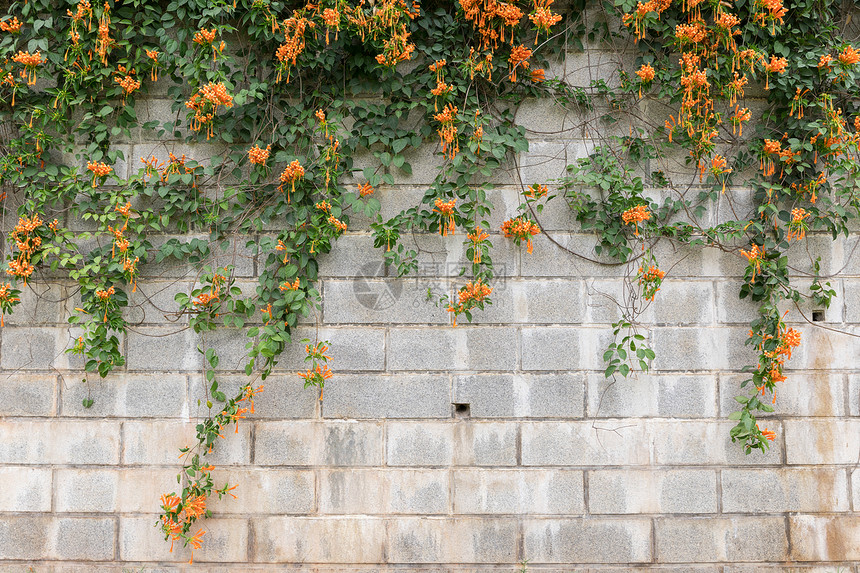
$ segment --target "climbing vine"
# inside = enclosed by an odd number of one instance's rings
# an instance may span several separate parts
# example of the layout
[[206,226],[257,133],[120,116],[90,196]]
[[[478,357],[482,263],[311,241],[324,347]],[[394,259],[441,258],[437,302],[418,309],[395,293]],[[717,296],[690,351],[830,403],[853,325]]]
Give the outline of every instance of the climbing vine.
[[[195,268],[195,286],[174,296],[200,341],[208,416],[196,427],[196,443],[182,450],[181,491],[163,495],[159,524],[167,539],[200,548],[205,531],[194,524],[209,513],[207,499],[232,493],[236,485],[216,486],[206,457],[226,428],[254,411],[254,398],[289,344],[300,318],[315,316],[320,307],[318,258],[332,250],[355,216],[369,219],[375,246],[399,276],[416,270],[419,252],[404,239],[416,231],[463,237],[465,252],[460,285],[450,294],[429,293],[457,324],[493,303],[492,235],[508,238],[531,255],[547,203],[566,201],[579,228],[596,235],[594,254],[608,264],[633,266],[626,280],[632,294],[604,356],[607,378],[647,369],[655,356],[638,318],[672,273],[661,269],[653,248],[661,240],[734,252],[748,262],[740,294],[761,304],[747,341],[758,353],[758,362],[748,367],[753,392],[741,395],[731,436],[747,450],[765,450],[774,433],[757,425],[756,413],[773,409],[768,403],[801,336],[784,322],[779,303],[809,297],[826,307],[834,293],[816,264],[812,290],[803,293],[790,283],[786,250],[809,232],[845,233],[857,209],[860,56],[839,30],[841,6],[832,1],[714,0],[621,0],[588,7],[601,17],[585,25],[582,1],[555,10],[552,0],[367,1],[284,2],[268,0],[72,1],[29,0],[11,3],[0,23],[0,106],[5,128],[0,166],[4,212],[18,221],[9,232],[8,283],[0,286],[0,313],[8,315],[27,293],[21,290],[43,270],[65,273],[79,288],[68,352],[84,357],[84,370],[104,376],[125,364],[120,342],[144,266],[172,261]],[[608,137],[557,181],[521,181],[519,213],[491,229],[490,177],[528,150],[527,131],[515,121],[517,105],[536,97],[553,98],[560,107],[595,114],[610,128],[645,101],[665,104],[665,121],[631,126],[628,134]],[[546,69],[587,36],[592,41],[633,43],[638,50],[635,69],[623,70],[617,87],[596,79],[588,89],[571,87]],[[419,204],[385,219],[375,190],[411,173],[410,153],[435,149],[441,167]],[[205,335],[224,326],[247,332],[247,383],[230,398],[216,376],[220,358]],[[258,262],[258,284],[253,295],[236,286],[233,266],[214,265],[216,255],[243,240]],[[713,227],[699,223],[700,214],[742,185],[753,189],[755,210]],[[197,143],[198,158],[159,148],[146,157],[126,157],[121,144],[140,133]],[[331,372],[328,341],[305,340],[309,369],[297,377],[322,392]],[[696,172],[694,199],[662,170],[642,169],[672,153],[682,148]],[[757,120],[744,104],[744,91],[763,81],[769,107]],[[171,116],[144,120],[141,103],[158,94],[171,102]],[[666,191],[662,203],[650,197],[648,188]]]

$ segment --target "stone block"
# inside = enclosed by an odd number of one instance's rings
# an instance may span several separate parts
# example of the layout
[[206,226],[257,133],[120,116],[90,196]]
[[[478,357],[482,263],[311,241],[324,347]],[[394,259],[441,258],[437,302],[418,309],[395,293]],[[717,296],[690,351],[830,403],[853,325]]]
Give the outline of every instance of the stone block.
[[[88,417],[131,417],[135,418],[178,417],[188,410],[186,399],[186,376],[178,374],[113,374],[103,379],[96,376],[87,376],[88,383],[80,376],[65,376],[62,396],[62,412],[63,416]],[[89,408],[83,407],[83,400],[89,397],[94,402]]]
[[57,469],[55,473],[55,487],[56,494],[55,511],[60,512],[89,513],[107,513],[116,511],[118,492],[118,484],[120,473],[115,470],[91,469]]
[[591,470],[588,475],[588,511],[593,514],[688,513],[716,513],[718,508],[716,471],[711,470],[628,470]]
[[522,341],[522,370],[578,370],[583,368],[580,357],[584,356],[581,337],[588,331],[578,328],[552,327],[543,327],[539,328],[523,328],[521,333]]
[[531,469],[527,470],[499,469],[458,469],[453,472],[454,514],[574,515],[583,514],[585,507],[583,497],[583,472],[574,470],[549,470]]
[[247,330],[243,328],[228,328],[222,327],[205,334],[200,343],[204,350],[211,348],[216,352],[219,358],[218,371],[235,371],[243,372],[249,360],[246,345],[250,340],[247,334]]
[[860,546],[857,542],[860,537],[860,522],[855,515],[836,516],[818,515],[793,515],[788,517],[790,534],[792,541],[790,559],[801,561],[855,561],[860,559]]
[[782,511],[820,513],[850,511],[850,497],[847,473],[842,469],[824,468],[781,468],[779,469],[723,469],[722,474],[722,507],[724,513],[763,513],[770,512],[777,508]]
[[784,518],[780,517],[682,518],[664,517],[656,520],[655,529],[657,560],[665,563],[682,562],[725,562],[742,561],[757,562],[780,561],[788,558],[788,545]]
[[[845,415],[844,379],[842,374],[828,372],[824,370],[817,370],[802,372],[794,372],[785,370],[786,380],[778,386],[775,396],[777,400],[772,404],[776,411],[771,414],[762,412],[760,417],[785,416],[825,417]],[[720,375],[721,415],[726,416],[740,409],[740,404],[735,400],[736,396],[752,394],[755,390],[751,383],[741,389],[740,384],[745,380],[751,379],[749,375]]]
[[452,423],[432,422],[421,423],[403,422],[393,422],[387,424],[386,460],[388,465],[397,466],[450,466],[453,461],[455,443],[454,436],[454,428]]
[[510,466],[517,465],[517,425],[512,423],[477,422],[467,421],[433,422],[392,422],[387,424],[386,460],[389,466]]
[[649,374],[636,372],[628,377],[607,378],[601,374],[588,375],[588,411],[590,417],[666,417],[689,418],[711,418],[716,416],[717,410],[716,385],[713,375],[697,375]]
[[[517,363],[517,334],[514,328],[481,327],[457,328],[444,327],[415,329],[401,328],[391,329],[389,335],[388,370],[513,370]],[[422,352],[415,352],[415,348],[420,348]]]
[[37,327],[25,327],[5,326],[0,333],[3,351],[0,357],[0,367],[4,370],[44,370],[67,369],[69,364],[68,356],[65,351],[71,341],[67,328]]
[[454,460],[456,465],[493,466],[509,466],[518,465],[517,445],[518,441],[518,426],[513,423],[497,423],[475,422],[454,425],[455,435],[455,453]]
[[96,518],[68,517],[55,519],[49,541],[51,549],[49,554],[51,558],[70,561],[112,561],[115,557],[115,549],[117,532],[116,521],[111,518]]
[[708,281],[691,281],[673,279],[670,270],[653,302],[649,306],[649,319],[658,324],[669,324],[688,325],[692,324],[709,325],[713,323],[715,314],[713,285]]
[[594,248],[597,243],[593,235],[586,235],[555,233],[550,241],[544,233],[533,237],[533,253],[523,254],[521,264],[521,274],[525,277],[551,277],[568,278],[572,276],[579,278],[615,276],[624,265],[619,266],[615,260],[596,255]]
[[52,473],[50,469],[23,467],[0,467],[0,512],[51,512],[52,484]]
[[[324,322],[328,324],[446,324],[450,321],[449,313],[431,301],[427,300],[427,286],[420,280],[413,278],[393,278],[368,276],[345,280],[328,279],[324,281],[324,291],[325,305],[323,312]],[[447,282],[442,279],[442,292],[448,292]]]
[[[287,374],[272,373],[264,382],[254,381],[254,387],[264,386],[264,392],[255,399],[255,412],[249,416],[249,420],[268,419],[291,419],[302,418],[307,419],[315,417],[319,398],[319,390],[303,387],[303,380],[298,377],[294,369]],[[207,385],[200,374],[189,375],[190,411],[192,415],[202,416],[206,414],[205,402]],[[237,396],[242,386],[252,379],[244,375],[226,375],[217,375],[219,391],[223,391],[229,398]],[[333,386],[337,383],[339,377],[328,381]],[[327,384],[326,389],[326,397],[328,397],[329,388]]]
[[40,516],[5,516],[0,522],[0,559],[8,560],[15,559],[43,559],[48,558],[50,538],[54,531],[54,523],[51,518]]
[[[860,282],[856,279],[846,279],[842,282],[844,290],[843,305],[844,310],[843,321],[850,323],[860,323]],[[825,315],[829,315],[831,311],[828,309]]]
[[174,327],[141,327],[128,332],[128,344],[127,369],[135,371],[151,371],[155,370],[182,371],[201,371],[203,364],[203,355],[196,349],[201,342],[200,336],[190,329],[179,330]]
[[225,471],[215,471],[217,484],[226,483],[239,486],[232,493],[236,495],[236,499],[226,496],[220,500],[213,498],[210,505],[216,515],[244,514],[249,515],[282,514],[307,514],[315,511],[316,490],[314,472],[310,470],[295,470],[280,468],[256,468],[254,469],[229,469]]
[[630,518],[624,519],[598,518],[586,517],[584,518],[552,519],[527,519],[523,520],[524,538],[524,554],[532,561],[542,563],[600,563],[604,564],[623,563],[629,564],[652,561],[651,544],[651,524],[649,519]]
[[[188,562],[192,557],[192,547],[183,547],[181,543],[174,544],[172,553],[169,541],[165,543],[164,535],[160,529],[155,526],[156,516],[124,516],[120,518],[119,529],[119,558],[126,562]],[[201,548],[193,550],[193,561],[197,563],[236,563],[248,560],[248,542],[249,530],[247,520],[238,518],[210,518],[199,523],[199,528],[205,531]]]
[[860,507],[860,470],[855,469],[850,471],[851,490],[851,494],[853,502],[853,507]]
[[[520,103],[516,110],[515,123],[525,128],[530,139],[551,139],[570,137],[570,131],[580,126],[582,121],[581,115],[573,112],[563,105],[548,98],[529,98]],[[525,181],[525,185],[530,185],[533,181]],[[544,184],[543,180],[537,182]]]
[[794,242],[786,253],[788,260],[788,264],[792,274],[803,274],[807,276],[814,272],[813,263],[817,257],[821,257],[820,271],[823,276],[837,274],[853,276],[860,274],[860,250],[852,252],[857,237],[842,238],[835,242],[830,234],[807,234],[803,241]]
[[32,465],[55,464],[94,465],[115,464],[119,463],[120,439],[120,423],[91,421],[86,422],[72,421],[41,421],[20,419],[0,423],[0,464],[23,464]]
[[451,393],[449,376],[445,374],[411,375],[386,375],[345,374],[338,375],[334,384],[326,386],[324,412],[327,418],[449,418],[451,414]]
[[429,563],[513,563],[517,557],[518,526],[515,519],[462,517],[464,518],[398,518],[389,521],[388,536],[388,559],[390,563],[406,564]]
[[49,283],[41,283],[29,281],[25,287],[19,284],[21,292],[19,304],[14,308],[14,312],[4,316],[4,324],[10,326],[30,326],[48,324],[53,325],[66,324],[67,317],[63,313],[65,305],[66,291],[62,283],[58,281]]
[[584,375],[567,373],[563,374],[533,375],[520,375],[496,374],[459,376],[454,378],[454,402],[470,404],[470,413],[473,418],[499,418],[522,417],[547,418],[547,417],[576,418],[583,416]]
[[255,455],[254,463],[258,465],[286,465],[297,466],[320,465],[347,466],[375,466],[382,465],[383,453],[383,436],[381,423],[346,421],[318,422],[292,421],[290,422],[257,422],[254,446]]
[[[318,259],[319,267],[319,275],[324,278],[341,277],[370,278],[382,277],[387,275],[384,263],[384,249],[375,249],[373,236],[369,234],[350,234],[344,235],[338,239],[335,247],[328,253],[320,255]],[[396,276],[396,270],[392,269],[394,275]]]
[[320,512],[324,514],[440,514],[448,512],[449,502],[449,475],[447,470],[371,469],[330,470],[326,469],[320,473]]
[[674,371],[681,370],[728,370],[737,369],[747,364],[752,364],[757,360],[753,350],[744,344],[747,338],[747,330],[729,327],[704,329],[699,327],[652,328],[650,348],[657,354],[653,364],[653,369]]
[[[288,371],[292,376],[297,371],[302,371],[310,368],[310,363],[305,361],[307,357],[305,341],[329,341],[329,350],[326,354],[332,358],[331,367],[336,373],[350,371],[382,371],[385,367],[385,329],[367,326],[349,327],[342,326],[313,328],[302,326],[293,330],[291,337],[292,341],[278,358],[278,363],[275,367],[275,372]],[[332,385],[337,381],[331,380]]]
[[595,424],[591,421],[573,422],[526,422],[522,424],[522,466],[572,466],[595,465],[642,465],[650,463],[650,438],[643,421],[631,420],[614,420]]
[[57,379],[56,375],[50,373],[29,375],[20,373],[11,373],[0,380],[0,416],[53,416],[56,411],[56,397]]
[[183,325],[188,323],[188,314],[180,314],[181,310],[178,302],[175,301],[175,295],[181,292],[190,293],[197,285],[190,281],[166,281],[146,280],[138,282],[136,293],[129,293],[129,305],[124,311],[124,315],[129,324],[138,325]]
[[779,422],[760,423],[761,429],[769,429],[777,433],[777,439],[769,444],[769,449],[763,454],[757,451],[745,456],[741,442],[731,443],[729,432],[736,422],[690,421],[673,420],[669,421],[649,421],[648,426],[657,465],[770,465],[781,464],[783,459],[782,430]]
[[835,464],[856,464],[858,452],[860,448],[860,419],[799,419],[784,421],[787,463],[806,465]]
[[852,416],[860,416],[860,375],[851,373],[847,375],[848,377],[848,392],[849,414]]
[[[116,501],[116,511],[123,514],[132,513],[143,513],[156,514],[161,511],[160,502],[161,495],[173,493],[181,495],[182,486],[177,483],[177,476],[182,470],[178,463],[170,467],[157,469],[133,467],[123,469],[118,475]],[[219,466],[212,475],[216,481],[221,482],[221,477],[225,474]],[[219,482],[216,486],[221,487]]]
[[572,86],[586,88],[591,87],[593,82],[604,81],[611,88],[616,88],[620,86],[621,78],[620,73],[625,67],[629,70],[633,67],[632,57],[628,54],[620,53],[616,50],[610,51],[599,51],[590,49],[583,52],[569,52],[566,59],[566,67],[565,82]]
[[[134,421],[130,420],[123,423],[123,463],[129,465],[169,465],[174,468],[179,464],[178,457],[180,448],[193,446],[196,442],[196,423],[175,421]],[[238,434],[234,433],[234,425],[226,429],[225,440],[217,440],[212,453],[206,457],[207,462],[216,466],[245,464],[249,463],[250,441],[250,423],[239,423]]]
[[525,314],[516,321],[531,324],[567,324],[583,322],[585,314],[585,298],[583,285],[580,281],[562,280],[524,280],[510,283],[517,307],[525,306]]
[[277,517],[257,518],[252,520],[253,542],[253,561],[265,563],[321,563],[375,564],[386,562],[386,533],[385,522],[381,519],[370,517],[337,517]]

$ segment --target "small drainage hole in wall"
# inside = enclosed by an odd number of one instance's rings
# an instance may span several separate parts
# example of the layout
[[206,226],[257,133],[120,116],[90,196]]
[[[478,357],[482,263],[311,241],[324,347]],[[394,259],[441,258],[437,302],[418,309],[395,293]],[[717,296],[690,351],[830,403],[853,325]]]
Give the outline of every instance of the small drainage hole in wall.
[[466,418],[470,417],[470,404],[466,403],[454,403],[454,416],[457,418]]
[[823,310],[814,310],[812,313],[812,321],[817,322],[821,322],[825,321],[825,311]]

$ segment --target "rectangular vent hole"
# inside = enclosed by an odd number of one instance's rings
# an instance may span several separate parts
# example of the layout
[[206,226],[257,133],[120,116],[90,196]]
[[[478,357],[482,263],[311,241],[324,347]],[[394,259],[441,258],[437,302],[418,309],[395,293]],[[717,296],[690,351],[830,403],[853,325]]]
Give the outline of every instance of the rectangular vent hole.
[[470,418],[470,404],[466,403],[454,403],[454,417],[459,418]]
[[825,311],[823,310],[814,310],[812,313],[812,321],[817,322],[821,322],[825,321]]

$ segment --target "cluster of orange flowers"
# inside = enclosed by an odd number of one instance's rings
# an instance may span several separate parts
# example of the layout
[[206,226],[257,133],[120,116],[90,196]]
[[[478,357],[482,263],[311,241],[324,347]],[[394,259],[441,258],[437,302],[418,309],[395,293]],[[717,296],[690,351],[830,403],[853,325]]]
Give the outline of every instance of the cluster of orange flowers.
[[459,150],[458,133],[458,129],[455,124],[458,108],[448,103],[440,113],[434,114],[434,119],[441,123],[437,131],[440,137],[440,142],[444,155],[453,160]]
[[787,235],[787,240],[790,241],[793,239],[798,240],[802,240],[805,236],[808,227],[805,221],[811,214],[802,208],[794,208],[791,212],[791,219],[789,222],[788,227],[789,231]]
[[212,121],[216,114],[219,106],[232,107],[233,97],[228,94],[225,86],[221,83],[215,83],[211,82],[198,90],[186,103],[186,108],[195,110],[195,115],[189,127],[194,131],[198,131],[204,125],[208,126],[207,133],[207,140],[213,135]]
[[98,38],[96,46],[96,50],[100,57],[103,65],[107,65],[107,54],[110,48],[116,41],[109,36],[110,14],[109,16],[110,8],[109,2],[105,1],[102,14],[99,21],[98,34]]
[[99,301],[104,302],[109,301],[110,297],[115,294],[115,288],[112,286],[105,290],[96,290],[95,294]]
[[550,6],[555,0],[534,0],[534,11],[529,16],[529,18],[537,30],[538,34],[542,31],[549,34],[551,27],[561,21],[562,15],[553,13]]
[[13,62],[19,63],[25,67],[20,73],[20,76],[26,79],[28,85],[34,85],[36,82],[37,67],[42,64],[47,62],[47,58],[42,58],[40,51],[37,51],[31,54],[31,53],[24,51],[18,51],[12,58]]
[[[295,191],[295,182],[304,177],[305,171],[298,160],[293,160],[283,171],[280,176],[280,183],[279,190],[283,192],[285,183],[290,183],[291,187],[291,191]],[[289,201],[289,191],[288,193],[288,203]]]
[[639,231],[638,224],[645,221],[650,220],[651,214],[646,205],[639,205],[632,208],[628,209],[622,213],[622,220],[624,224],[634,224],[634,232],[637,236]]
[[435,199],[435,208],[432,210],[440,214],[440,221],[439,225],[440,235],[446,236],[449,234],[454,235],[456,230],[454,211],[457,198],[454,198],[449,201],[444,201],[440,198]]
[[637,40],[644,38],[645,28],[643,25],[645,19],[648,14],[653,12],[659,16],[664,11],[671,5],[671,0],[650,0],[644,3],[639,1],[633,12],[622,16],[622,22],[627,27],[633,26],[635,35]]
[[374,190],[372,186],[366,182],[359,185],[358,189],[360,197],[364,197],[373,194]]
[[457,294],[457,304],[452,303],[447,307],[447,311],[452,313],[453,325],[456,326],[456,316],[463,313],[476,306],[485,302],[493,291],[493,288],[483,282],[479,277],[477,280],[468,282],[465,286],[461,287]]
[[305,372],[298,372],[297,375],[305,381],[304,388],[313,385],[320,387],[320,394],[319,399],[323,400],[323,392],[325,381],[331,378],[334,374],[326,363],[332,358],[325,353],[329,350],[328,342],[319,342],[313,345],[306,345],[307,360],[312,362],[312,367]]
[[108,175],[113,171],[112,167],[103,162],[97,162],[87,161],[87,170],[91,171],[93,174],[92,186],[93,188],[97,187],[97,179],[100,177],[104,177]]
[[44,223],[37,214],[31,217],[21,217],[10,235],[10,240],[14,242],[18,252],[16,257],[9,262],[9,267],[6,272],[10,275],[22,278],[25,285],[28,279],[35,270],[30,260],[42,247],[42,238],[33,232]]
[[529,63],[528,59],[532,56],[532,50],[522,45],[511,48],[511,53],[508,59],[511,69],[509,78],[512,82],[516,82],[516,77],[517,69],[521,67],[526,71],[529,67]]
[[315,28],[314,22],[306,18],[293,16],[283,22],[283,33],[285,37],[285,43],[280,46],[276,51],[276,57],[278,61],[278,68],[276,81],[279,82],[282,78],[282,73],[286,71],[286,82],[289,83],[291,70],[296,65],[296,61],[299,55],[304,52],[306,44],[305,37],[306,30]]
[[131,202],[124,205],[118,205],[115,209],[124,219],[124,223],[122,227],[114,228],[108,225],[108,229],[114,236],[114,245],[112,249],[112,257],[114,257],[118,249],[122,258],[123,271],[128,279],[133,285],[132,293],[136,291],[136,283],[135,278],[136,266],[139,261],[139,257],[131,258],[128,252],[130,245],[130,241],[124,236],[131,214]]
[[654,297],[660,286],[666,273],[655,266],[649,265],[647,269],[643,264],[638,271],[638,284],[643,286],[643,298],[649,301],[653,301]]
[[343,222],[336,218],[332,215],[330,215],[327,220],[332,225],[339,231],[343,232],[347,229],[347,225]]
[[217,33],[215,28],[208,30],[203,28],[196,32],[193,41],[201,46],[210,45],[213,51],[213,61],[217,60],[217,55],[223,53],[226,46],[225,42],[221,41],[219,45],[214,42]]
[[[162,528],[169,536],[171,540],[171,553],[175,541],[180,539],[184,530],[185,523],[190,523],[205,514],[206,495],[189,496],[183,505],[181,498],[171,494],[161,496],[162,505],[166,513],[171,512],[177,514],[183,514],[184,518],[178,522],[166,514],[162,516]],[[194,536],[190,536],[187,542],[192,548],[191,558],[189,564],[193,563],[193,550],[202,547],[202,538],[206,531],[200,528]]]
[[135,91],[141,87],[141,82],[130,75],[127,75],[123,77],[118,76],[114,79],[120,86],[123,90],[123,98],[124,98]]
[[525,197],[534,200],[540,199],[548,195],[548,186],[535,183],[526,189],[524,193]]
[[0,29],[4,32],[17,33],[20,31],[22,24],[16,17],[9,19],[0,21]]
[[300,279],[297,277],[293,283],[286,281],[279,286],[279,290],[283,292],[290,290],[295,291],[300,288]]
[[772,33],[775,32],[775,27],[776,23],[782,24],[784,16],[788,13],[787,9],[783,7],[783,0],[756,0],[755,6],[762,11],[755,14],[755,19],[759,22],[762,27],[771,26]]
[[[514,1],[508,2],[503,2],[495,0],[458,0],[467,21],[471,22],[479,34],[480,41],[479,46],[480,50],[492,52],[498,49],[500,45],[507,41],[513,47],[515,36],[514,30],[520,23],[524,15],[523,10]],[[561,16],[552,12],[551,5],[554,0],[532,0],[532,10],[528,17],[534,26],[538,35],[542,32],[549,33],[550,27],[561,21]]]
[[[757,348],[760,354],[759,370],[764,373],[763,382],[757,389],[764,395],[768,389],[775,393],[775,384],[786,379],[783,370],[785,361],[791,359],[792,349],[798,347],[802,341],[800,332],[790,327],[786,329],[780,318],[777,327],[777,344],[774,350],[764,350],[765,344],[774,337],[764,334]],[[751,338],[754,334],[751,330],[749,334]],[[775,394],[773,399],[775,403]]]
[[14,295],[19,291],[14,290],[9,282],[4,284],[0,285],[0,327],[5,327],[4,316],[7,312],[10,312],[13,306],[20,302],[20,299]]
[[215,303],[220,302],[221,287],[227,282],[227,277],[218,273],[214,273],[211,282],[211,292],[204,292],[197,296],[193,303],[194,306],[201,309],[209,307]]
[[196,178],[195,169],[185,165],[188,158],[183,154],[179,159],[170,151],[167,167],[164,162],[158,163],[157,158],[153,155],[148,160],[140,156],[140,161],[146,165],[145,175],[150,176],[154,173],[158,174],[162,182],[166,181],[169,175],[176,173],[177,174],[181,173],[194,175],[192,186],[196,188]]
[[[722,191],[724,194],[727,178],[721,176],[730,174],[733,170],[733,169],[729,167],[726,158],[720,155],[715,155],[711,162],[710,173],[717,179],[722,181]],[[700,174],[700,180],[701,178],[701,172]]]
[[472,242],[472,246],[474,251],[473,262],[476,264],[480,264],[482,260],[482,250],[481,244],[489,238],[489,234],[479,227],[472,232],[467,234],[467,239]]
[[265,149],[261,148],[257,145],[248,150],[249,160],[251,164],[265,166],[271,150],[271,145],[267,145]]
[[635,73],[639,76],[642,81],[646,83],[650,82],[654,80],[656,74],[655,70],[651,65],[646,63],[647,64],[642,64],[640,68]]
[[521,241],[525,240],[527,244],[527,253],[531,254],[533,250],[532,237],[540,233],[540,227],[524,215],[522,215],[505,221],[500,227],[505,237],[514,239],[518,246]]
[[767,251],[762,247],[756,244],[752,244],[751,250],[740,249],[740,253],[747,259],[753,270],[753,273],[751,278],[751,282],[754,281],[756,275],[761,272],[761,264],[764,260]]
[[157,70],[159,53],[158,50],[152,49],[154,50],[144,49],[147,56],[153,63],[150,77],[153,82],[157,81]]
[[844,66],[849,66],[860,62],[860,54],[853,46],[849,45],[844,48],[844,50],[838,55],[838,59]]

